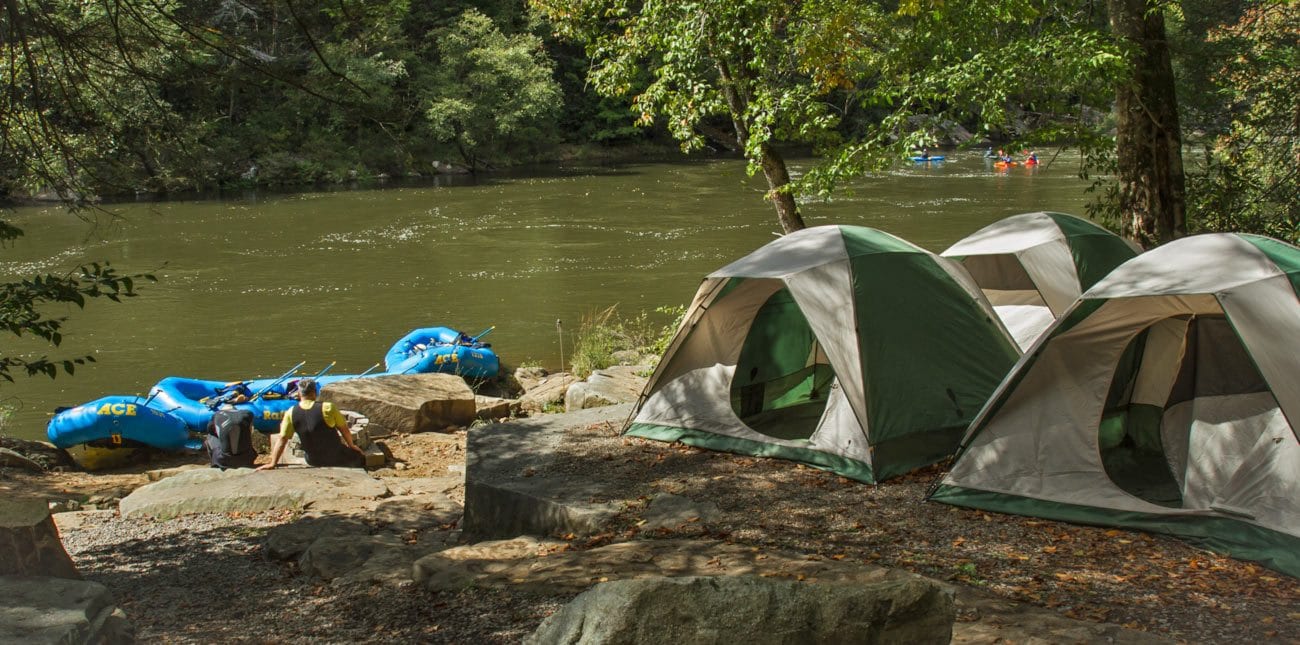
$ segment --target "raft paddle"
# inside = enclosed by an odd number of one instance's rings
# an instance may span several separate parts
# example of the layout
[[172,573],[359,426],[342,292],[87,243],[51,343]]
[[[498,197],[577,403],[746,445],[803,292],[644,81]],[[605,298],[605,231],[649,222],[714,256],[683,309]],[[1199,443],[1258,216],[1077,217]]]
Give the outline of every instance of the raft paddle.
[[249,402],[257,400],[264,394],[291,376],[300,368],[305,365],[306,361],[302,361],[276,379],[273,382],[262,389],[249,398]]
[[319,372],[312,377],[314,379],[323,376],[331,370],[335,365],[337,361],[333,361]]
[[382,364],[377,362],[377,363],[368,368],[357,376],[364,376],[368,374],[377,368]]
[[471,343],[477,343],[481,337],[486,335],[495,329],[495,325],[493,325],[479,333],[479,334],[471,338]]

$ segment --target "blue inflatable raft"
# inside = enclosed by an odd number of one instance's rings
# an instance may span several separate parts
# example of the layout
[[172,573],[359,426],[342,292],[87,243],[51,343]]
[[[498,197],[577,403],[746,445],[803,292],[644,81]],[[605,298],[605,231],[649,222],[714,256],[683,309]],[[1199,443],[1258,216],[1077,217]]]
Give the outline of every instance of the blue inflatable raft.
[[[170,451],[202,448],[201,437],[217,408],[224,403],[253,412],[255,429],[267,433],[277,432],[282,415],[297,402],[296,385],[303,376],[293,375],[300,364],[281,377],[228,382],[180,377],[167,377],[155,384],[148,396],[107,396],[75,407],[58,410],[47,426],[47,437],[52,444],[64,449],[83,444],[117,446],[138,443]],[[312,377],[322,386],[348,379],[410,373],[442,372],[483,379],[495,377],[500,369],[499,359],[488,344],[479,341],[490,329],[473,338],[447,327],[415,329],[393,345],[385,358],[386,372],[356,375],[317,375]]]
[[433,327],[414,330],[395,343],[386,354],[384,361],[388,374],[425,373],[437,372],[457,374],[469,378],[487,379],[495,377],[500,369],[499,359],[487,343],[478,340],[492,329],[486,330],[474,338],[448,327]]
[[48,424],[47,435],[51,442],[62,449],[76,445],[106,440],[113,445],[125,445],[125,441],[142,443],[165,450],[177,451],[187,448],[196,449],[202,445],[197,441],[191,442],[190,430],[180,418],[152,406],[153,402],[137,396],[108,396],[71,408],[60,411]]

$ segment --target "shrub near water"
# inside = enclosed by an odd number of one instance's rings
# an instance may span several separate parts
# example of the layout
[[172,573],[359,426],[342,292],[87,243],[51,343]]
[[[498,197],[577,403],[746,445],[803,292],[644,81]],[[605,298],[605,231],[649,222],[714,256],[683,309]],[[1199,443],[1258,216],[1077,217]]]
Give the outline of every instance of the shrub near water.
[[[616,352],[628,350],[654,356],[657,361],[671,341],[685,308],[681,306],[656,308],[653,321],[650,312],[643,311],[632,318],[623,318],[617,315],[617,304],[601,310],[592,312],[583,316],[577,334],[570,368],[573,374],[583,380],[593,371],[609,367],[617,362],[613,357]],[[672,316],[672,323],[660,325],[661,316]]]

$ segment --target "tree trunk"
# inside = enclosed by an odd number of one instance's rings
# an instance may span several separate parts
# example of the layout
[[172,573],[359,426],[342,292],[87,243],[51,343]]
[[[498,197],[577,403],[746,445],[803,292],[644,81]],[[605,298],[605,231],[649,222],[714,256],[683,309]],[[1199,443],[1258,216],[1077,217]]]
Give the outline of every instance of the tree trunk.
[[1173,73],[1162,12],[1144,0],[1107,0],[1112,32],[1135,48],[1137,56],[1133,62],[1132,77],[1117,88],[1117,164],[1119,187],[1119,204],[1122,234],[1146,248],[1186,235],[1184,171],[1181,154],[1181,136]]
[[[806,227],[800,214],[794,196],[784,189],[790,182],[790,177],[783,158],[770,143],[765,142],[760,145],[758,159],[769,188],[766,196],[772,203],[783,231],[786,235]],[[744,116],[747,104],[741,94],[726,62],[719,60],[717,66],[720,75],[722,92],[726,100],[740,146],[748,152],[749,132]]]
[[769,186],[767,197],[771,200],[784,233],[788,234],[805,228],[805,224],[799,212],[798,207],[793,195],[787,191],[780,189],[790,183],[790,178],[784,160],[777,151],[768,144],[762,144],[761,149],[761,165]]

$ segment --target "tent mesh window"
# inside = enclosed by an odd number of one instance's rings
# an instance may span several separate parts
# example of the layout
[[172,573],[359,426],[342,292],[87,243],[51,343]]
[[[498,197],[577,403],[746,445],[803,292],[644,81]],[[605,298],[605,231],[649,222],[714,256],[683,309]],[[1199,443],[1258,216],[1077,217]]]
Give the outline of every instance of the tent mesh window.
[[731,405],[738,417],[754,431],[776,438],[789,440],[808,439],[814,432],[825,408],[827,395],[835,376],[809,324],[788,290],[782,287],[769,298],[756,314],[741,350],[730,391]]

